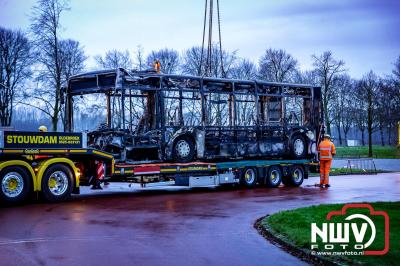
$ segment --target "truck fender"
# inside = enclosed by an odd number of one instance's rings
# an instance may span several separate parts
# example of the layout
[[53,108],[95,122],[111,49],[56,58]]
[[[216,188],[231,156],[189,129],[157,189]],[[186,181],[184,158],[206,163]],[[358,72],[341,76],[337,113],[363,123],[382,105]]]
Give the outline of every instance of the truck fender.
[[41,163],[37,174],[37,182],[35,187],[35,191],[41,191],[41,182],[44,174],[47,168],[52,165],[58,163],[64,164],[70,167],[74,175],[75,181],[75,187],[78,188],[79,186],[80,172],[79,170],[71,160],[66,158],[51,158],[53,159],[46,160]]
[[29,174],[30,173],[32,180],[33,187],[34,189],[32,190],[36,191],[35,189],[37,185],[37,180],[36,175],[31,165],[28,163],[24,161],[20,160],[11,160],[7,161],[4,161],[0,163],[0,171],[9,166],[21,166],[28,170]]

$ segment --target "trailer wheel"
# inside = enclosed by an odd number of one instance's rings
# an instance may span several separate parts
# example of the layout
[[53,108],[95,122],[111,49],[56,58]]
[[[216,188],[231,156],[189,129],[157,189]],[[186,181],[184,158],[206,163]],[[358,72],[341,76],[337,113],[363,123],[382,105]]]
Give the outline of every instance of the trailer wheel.
[[282,181],[282,172],[279,166],[271,166],[268,170],[266,178],[266,185],[269,187],[278,187]]
[[186,162],[190,162],[193,160],[195,153],[195,146],[193,142],[190,138],[186,137],[181,137],[176,140],[174,144],[173,153],[173,157],[176,162],[181,162],[185,163]]
[[302,135],[296,134],[296,135],[292,137],[290,144],[292,156],[296,159],[301,159],[305,157],[307,151],[307,147],[305,139]]
[[32,187],[32,181],[31,177],[29,173],[25,168],[18,166],[11,166],[7,167],[0,172],[0,183],[1,187],[0,192],[0,200],[6,203],[13,204],[22,202],[27,199],[31,191]]
[[241,184],[245,186],[245,187],[252,188],[256,186],[257,182],[257,173],[256,169],[252,168],[246,168],[243,172],[241,178]]
[[71,170],[66,166],[62,164],[54,164],[47,169],[44,174],[42,180],[42,189],[43,195],[46,200],[50,202],[58,202],[63,201],[69,198],[72,192],[73,188],[73,176]]
[[293,186],[297,187],[301,185],[303,183],[305,174],[304,169],[302,166],[294,165],[296,166],[291,167],[290,174],[290,176],[286,177],[284,180],[285,187],[286,186]]

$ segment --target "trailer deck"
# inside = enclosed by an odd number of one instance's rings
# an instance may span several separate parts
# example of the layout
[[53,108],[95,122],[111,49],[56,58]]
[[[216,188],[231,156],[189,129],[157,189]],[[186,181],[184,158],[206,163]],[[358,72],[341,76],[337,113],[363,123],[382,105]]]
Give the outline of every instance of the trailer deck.
[[[103,182],[119,182],[138,183],[144,186],[150,183],[154,185],[168,182],[178,186],[201,187],[228,185],[240,185],[250,188],[260,185],[271,187],[277,187],[282,183],[286,186],[300,186],[304,179],[308,177],[309,167],[319,163],[309,159],[263,159],[219,161],[198,161],[186,163],[162,162],[133,162],[125,161],[115,158],[113,154],[86,146],[86,137],[84,133],[50,133],[24,132],[4,132],[0,145],[0,199],[7,202],[19,202],[28,198],[34,192],[43,194],[46,199],[53,202],[66,200],[71,194],[78,194],[81,186],[94,186],[99,188]],[[64,141],[73,141],[68,144]]]

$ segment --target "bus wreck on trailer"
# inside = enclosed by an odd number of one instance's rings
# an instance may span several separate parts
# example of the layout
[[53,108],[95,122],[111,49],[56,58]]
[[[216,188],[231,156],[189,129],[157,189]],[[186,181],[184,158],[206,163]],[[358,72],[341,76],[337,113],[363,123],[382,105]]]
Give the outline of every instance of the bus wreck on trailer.
[[89,125],[83,129],[88,131],[88,146],[112,154],[117,162],[140,163],[151,161],[158,162],[168,161],[185,162],[200,160],[267,158],[275,159],[279,158],[310,159],[315,157],[317,136],[319,136],[322,120],[321,91],[319,87],[303,85],[244,80],[237,80],[189,76],[160,74],[152,72],[141,72],[119,69],[85,73],[71,78],[65,91],[66,97],[64,126],[66,132],[75,132],[74,121],[78,118],[75,113],[79,106],[95,103],[106,111],[99,113],[100,125]]

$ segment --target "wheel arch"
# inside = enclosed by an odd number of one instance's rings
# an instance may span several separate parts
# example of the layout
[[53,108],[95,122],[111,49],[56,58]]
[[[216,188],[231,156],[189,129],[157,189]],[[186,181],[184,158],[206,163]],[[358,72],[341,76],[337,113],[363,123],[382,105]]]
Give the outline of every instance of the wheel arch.
[[37,185],[37,177],[34,170],[30,164],[25,161],[21,160],[8,160],[10,161],[6,161],[0,162],[0,171],[10,166],[20,166],[26,169],[30,175],[30,177],[32,181],[33,187],[33,191],[36,191],[35,188]]
[[41,191],[41,184],[43,176],[46,170],[51,166],[55,164],[62,164],[68,167],[71,171],[74,176],[73,176],[75,187],[78,188],[79,186],[79,182],[80,174],[79,169],[75,166],[74,162],[69,159],[65,158],[53,158],[42,162],[42,163],[39,168],[37,175],[37,181],[35,189],[35,191]]
[[168,142],[167,146],[167,150],[166,154],[167,159],[172,159],[173,155],[173,148],[177,140],[178,140],[181,138],[186,138],[184,137],[190,138],[193,143],[195,147],[195,152],[196,152],[198,147],[197,146],[196,136],[196,132],[195,128],[182,128],[174,133],[174,134]]

